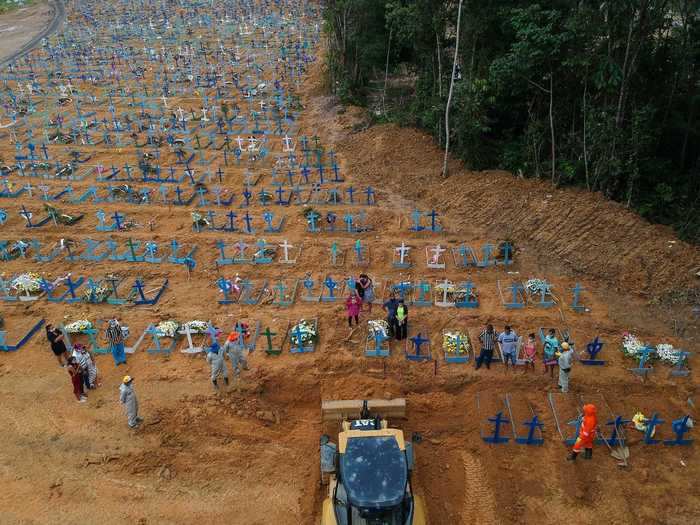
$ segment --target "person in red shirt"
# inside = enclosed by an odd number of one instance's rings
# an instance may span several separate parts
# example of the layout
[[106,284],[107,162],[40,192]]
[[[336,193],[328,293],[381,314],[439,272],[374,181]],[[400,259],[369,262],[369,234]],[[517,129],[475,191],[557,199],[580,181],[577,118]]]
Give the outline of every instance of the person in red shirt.
[[582,448],[585,450],[584,459],[591,459],[594,440],[596,435],[597,424],[596,407],[592,404],[587,404],[583,406],[583,419],[579,430],[579,434],[571,452],[567,458],[569,461],[575,461],[576,457],[580,453]]
[[352,329],[352,322],[354,317],[355,324],[359,326],[359,316],[362,302],[359,296],[353,291],[346,300],[346,313],[348,320],[348,324]]
[[71,357],[68,361],[67,368],[69,374],[71,378],[71,382],[73,387],[73,392],[78,402],[86,402],[87,398],[85,395],[83,387],[83,381],[79,364],[75,358]]

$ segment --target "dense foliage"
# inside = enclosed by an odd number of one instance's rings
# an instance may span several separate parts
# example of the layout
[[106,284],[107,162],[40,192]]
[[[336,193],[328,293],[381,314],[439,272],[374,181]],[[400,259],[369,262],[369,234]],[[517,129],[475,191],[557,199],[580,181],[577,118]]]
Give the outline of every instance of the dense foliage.
[[[457,72],[450,112],[450,151],[464,159],[474,169],[499,167],[531,177],[549,178],[555,185],[579,185],[629,205],[651,220],[674,225],[683,238],[700,241],[700,96],[698,92],[700,48],[699,4],[697,0],[555,0],[538,4],[523,0],[463,0]],[[344,99],[373,105],[378,116],[427,129],[444,145],[444,119],[455,48],[458,0],[326,0],[325,21],[328,38],[328,72],[332,88]]]

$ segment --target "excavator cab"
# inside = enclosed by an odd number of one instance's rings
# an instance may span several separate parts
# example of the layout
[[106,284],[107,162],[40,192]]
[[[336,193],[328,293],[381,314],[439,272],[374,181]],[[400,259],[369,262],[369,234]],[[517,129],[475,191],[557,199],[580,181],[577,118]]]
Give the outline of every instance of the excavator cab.
[[405,417],[405,399],[394,400],[336,401],[323,402],[322,411],[324,421],[342,419],[337,445],[331,442],[329,437],[324,435],[321,440],[321,466],[322,482],[329,484],[328,496],[323,505],[321,525],[426,525],[423,501],[414,495],[411,482],[413,460],[412,443],[406,443],[401,430],[388,427],[388,421],[378,414],[379,410],[395,417]]

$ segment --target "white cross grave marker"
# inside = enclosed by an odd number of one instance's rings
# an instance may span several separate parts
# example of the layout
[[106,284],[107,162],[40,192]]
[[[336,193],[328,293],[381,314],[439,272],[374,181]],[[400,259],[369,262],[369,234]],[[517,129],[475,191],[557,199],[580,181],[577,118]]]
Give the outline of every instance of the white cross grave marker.
[[432,254],[428,259],[427,267],[431,268],[440,269],[445,269],[445,262],[440,262],[441,258],[441,254],[446,251],[446,248],[442,248],[439,244],[432,247],[426,247],[426,250],[432,253]]
[[286,239],[285,239],[283,243],[278,245],[282,248],[283,252],[283,258],[280,262],[289,264],[295,262],[288,258],[289,250],[289,249],[294,247],[291,243],[290,245]]
[[402,242],[401,246],[395,248],[396,252],[399,254],[400,264],[405,264],[405,259],[409,252],[411,248],[410,247],[405,245],[405,242]]

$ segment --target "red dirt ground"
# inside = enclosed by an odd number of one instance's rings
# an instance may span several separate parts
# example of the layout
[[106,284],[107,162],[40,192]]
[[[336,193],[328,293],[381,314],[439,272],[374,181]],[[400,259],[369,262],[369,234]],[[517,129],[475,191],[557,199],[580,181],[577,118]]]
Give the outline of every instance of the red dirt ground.
[[[516,263],[506,271],[549,279],[563,304],[562,308],[504,310],[497,295],[496,281],[513,279],[502,267],[461,272],[449,261],[446,271],[420,269],[409,273],[432,280],[471,277],[480,289],[481,305],[477,310],[411,309],[411,324],[429,329],[435,362],[418,364],[407,361],[397,343],[386,363],[364,357],[360,332],[349,338],[342,305],[298,302],[290,310],[267,306],[219,306],[214,243],[222,234],[191,234],[188,209],[105,204],[82,206],[86,218],[69,230],[45,226],[43,240],[95,238],[95,209],[125,212],[142,224],[157,215],[156,230],[112,234],[115,238],[191,240],[199,245],[198,265],[190,279],[183,267],[104,263],[31,263],[46,274],[102,275],[109,272],[170,279],[170,288],[157,306],[133,308],[85,304],[0,304],[8,329],[20,331],[36,318],[51,320],[101,319],[118,313],[135,335],[157,319],[204,319],[226,328],[242,316],[276,327],[306,316],[319,318],[320,344],[313,354],[266,357],[262,337],[250,358],[251,370],[228,391],[213,393],[205,360],[175,352],[169,357],[148,355],[142,348],[117,370],[108,355],[97,357],[102,385],[85,404],[75,403],[66,371],[58,367],[41,332],[17,353],[0,353],[0,476],[0,523],[154,523],[316,524],[324,491],[319,486],[318,437],[338,429],[320,424],[320,400],[404,396],[408,403],[408,420],[394,422],[408,434],[419,432],[424,439],[416,447],[415,486],[426,499],[430,524],[541,523],[692,523],[700,513],[700,496],[693,487],[700,474],[700,461],[695,447],[643,446],[639,433],[630,430],[631,467],[621,470],[602,445],[596,448],[593,462],[568,463],[546,396],[557,387],[538,367],[535,373],[506,373],[499,364],[489,371],[444,363],[440,349],[442,328],[468,329],[473,336],[484,323],[512,324],[520,334],[545,326],[569,326],[580,347],[598,334],[605,340],[606,367],[574,367],[571,394],[589,399],[602,393],[614,412],[631,417],[637,409],[660,412],[667,421],[687,413],[698,416],[686,399],[697,399],[698,378],[672,379],[662,364],[645,384],[625,370],[633,364],[619,353],[622,330],[629,330],[654,343],[664,341],[698,351],[697,339],[675,337],[665,317],[647,304],[652,295],[697,284],[692,274],[700,264],[698,249],[677,241],[667,229],[650,225],[620,206],[583,192],[556,190],[541,182],[519,180],[501,172],[469,173],[454,161],[450,179],[438,179],[442,155],[429,138],[418,131],[386,125],[358,131],[364,119],[359,109],[341,108],[321,91],[321,68],[317,64],[302,88],[304,109],[301,133],[324,135],[327,147],[336,149],[346,177],[355,187],[376,186],[378,207],[369,211],[376,231],[361,238],[372,249],[369,273],[378,279],[404,277],[390,266],[392,250],[402,239],[419,248],[428,244],[512,240],[518,248]],[[485,444],[478,433],[486,414],[477,414],[476,397],[486,406],[507,392],[521,405],[528,401],[545,422],[543,447]],[[305,242],[300,263],[290,268],[244,266],[222,271],[261,278],[302,278],[307,271],[320,276],[333,240],[349,248],[354,239],[344,235],[308,236],[300,207],[289,207],[286,232],[265,237],[272,241]],[[136,432],[129,430],[118,402],[118,382],[124,374],[133,374],[146,424]],[[433,235],[407,233],[412,208],[440,210],[446,233]],[[12,210],[2,238],[27,236],[22,220],[15,213],[20,203],[3,199],[2,206]],[[575,314],[567,305],[574,282],[583,283],[591,313]],[[1,266],[7,275],[26,270],[26,262],[19,260]],[[228,178],[232,191],[240,191],[241,169]],[[349,263],[332,273],[338,277],[359,272]],[[77,212],[79,207],[63,203],[61,209]],[[76,194],[87,183],[74,183]]]

